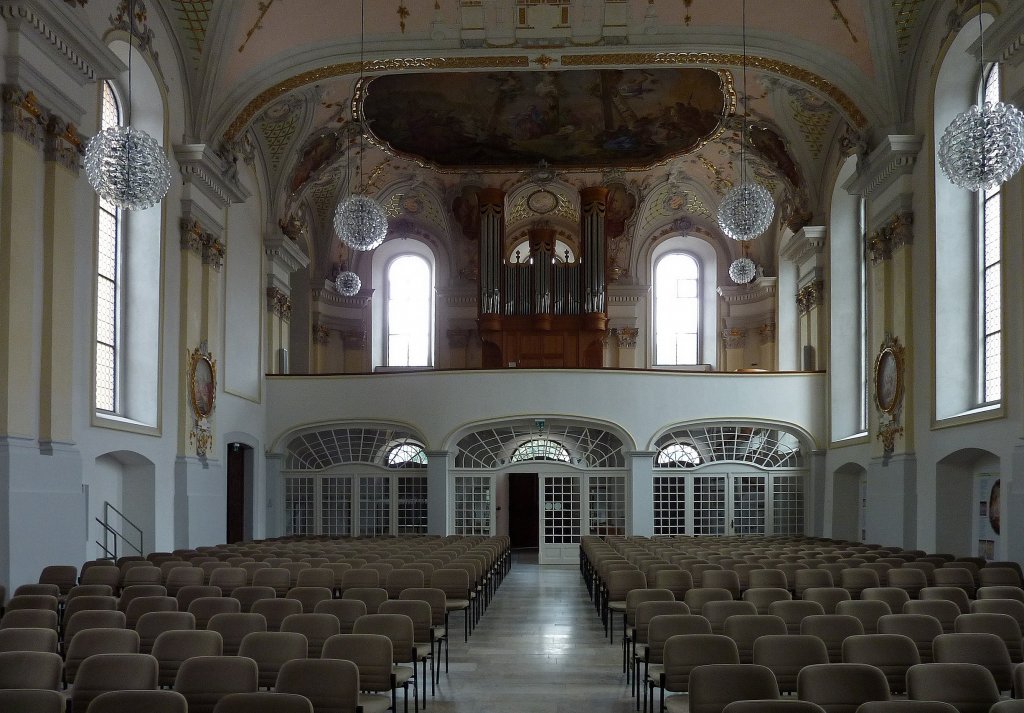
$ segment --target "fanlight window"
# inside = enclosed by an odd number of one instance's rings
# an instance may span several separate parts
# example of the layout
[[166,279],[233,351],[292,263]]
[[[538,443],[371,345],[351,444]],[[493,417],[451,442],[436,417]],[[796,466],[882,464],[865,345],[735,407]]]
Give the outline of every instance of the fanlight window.
[[657,453],[656,460],[656,464],[660,467],[682,467],[691,468],[700,464],[701,460],[699,452],[693,445],[684,443],[671,443]]
[[427,460],[422,443],[406,430],[368,427],[322,429],[298,435],[288,444],[285,460],[285,469],[292,470],[316,471],[347,463],[364,463],[393,468],[426,467]]
[[685,428],[674,430],[661,436],[656,443],[655,467],[685,467],[690,468],[710,463],[727,461],[748,463],[767,468],[789,468],[802,467],[804,462],[799,439],[795,434],[781,429],[752,424],[735,424]]
[[513,462],[519,462],[537,460],[549,460],[571,462],[571,458],[567,449],[559,443],[548,439],[534,439],[524,443],[515,450],[509,460]]
[[[625,468],[622,440],[604,429],[576,425],[548,423],[542,435],[533,422],[525,422],[479,430],[466,435],[458,442],[455,463],[455,468],[482,469],[496,469],[512,462],[541,459],[555,460],[589,468]],[[553,443],[553,449],[535,444]]]

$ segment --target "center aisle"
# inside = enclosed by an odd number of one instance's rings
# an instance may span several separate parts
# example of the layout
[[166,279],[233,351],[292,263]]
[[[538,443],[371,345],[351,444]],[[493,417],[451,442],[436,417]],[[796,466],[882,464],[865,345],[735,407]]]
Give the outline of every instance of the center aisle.
[[621,624],[618,618],[614,645],[610,645],[576,566],[542,566],[517,559],[468,642],[464,644],[461,615],[451,616],[450,674],[444,675],[442,658],[441,684],[436,698],[428,699],[427,712],[447,713],[625,713],[633,710],[633,700],[621,669]]

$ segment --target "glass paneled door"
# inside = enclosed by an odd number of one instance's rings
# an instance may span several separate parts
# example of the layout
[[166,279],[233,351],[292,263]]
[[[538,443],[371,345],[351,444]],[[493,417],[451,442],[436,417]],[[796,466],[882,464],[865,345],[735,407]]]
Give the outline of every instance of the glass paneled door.
[[744,473],[710,474],[693,474],[692,519],[693,525],[690,531],[695,535],[700,535],[765,534],[767,482],[766,475],[758,473]]

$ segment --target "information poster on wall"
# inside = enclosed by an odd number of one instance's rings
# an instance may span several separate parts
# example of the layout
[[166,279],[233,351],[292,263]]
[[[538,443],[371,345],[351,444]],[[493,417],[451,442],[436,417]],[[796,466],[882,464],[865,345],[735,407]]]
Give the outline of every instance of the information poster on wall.
[[977,525],[975,529],[978,535],[976,556],[988,559],[995,559],[999,543],[1001,527],[1001,480],[997,474],[981,474],[976,477],[976,491]]

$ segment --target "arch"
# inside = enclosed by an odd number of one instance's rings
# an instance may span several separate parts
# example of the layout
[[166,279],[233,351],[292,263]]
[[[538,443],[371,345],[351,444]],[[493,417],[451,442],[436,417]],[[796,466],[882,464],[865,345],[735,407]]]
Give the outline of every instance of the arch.
[[338,423],[331,425],[327,424],[292,432],[280,441],[284,446],[284,468],[293,471],[323,471],[344,464],[370,464],[382,467],[410,467],[409,462],[421,467],[426,467],[426,457],[403,460],[399,463],[390,457],[394,448],[409,445],[420,452],[424,452],[424,439],[406,428],[398,426],[349,424]]
[[[106,502],[121,511],[125,517],[141,530],[142,542],[138,542],[134,528],[122,522],[120,517],[111,511],[108,526],[125,534],[128,540],[141,547],[145,553],[153,549],[156,541],[156,464],[147,457],[134,451],[120,450],[104,453],[96,457],[93,468],[87,470],[83,479],[88,487],[89,537],[89,552],[93,551],[94,543],[113,543],[112,535],[104,536],[104,530],[96,520],[104,521]],[[118,541],[118,554],[138,554],[132,549],[125,550],[123,543]],[[96,556],[101,558],[105,554],[97,548]]]
[[[521,463],[537,458],[529,458],[513,461],[513,455],[524,444],[540,441],[553,443],[565,449],[569,459],[551,458],[540,460],[554,460],[576,468],[624,468],[627,443],[620,431],[592,421],[560,417],[530,419],[526,418],[498,420],[487,424],[477,424],[461,429],[449,439],[454,455],[454,467],[478,470],[498,470],[514,462]],[[547,453],[550,449],[537,449],[538,454]]]
[[[693,443],[700,454],[702,463],[729,461],[749,462],[759,466],[758,460],[769,462],[773,460],[785,461],[795,457],[799,459],[799,465],[787,466],[774,465],[770,467],[805,467],[804,454],[809,454],[817,447],[815,440],[805,429],[794,424],[763,419],[753,420],[708,420],[680,423],[668,426],[655,434],[648,443],[646,450],[655,451],[672,443]],[[785,451],[792,452],[790,445],[795,441],[797,445],[796,454],[788,457],[782,451],[775,455],[768,455],[765,446],[750,448],[750,438],[757,431],[772,431],[788,436],[782,443]]]
[[[974,525],[978,506],[975,490],[976,479],[983,474],[1000,474],[1001,461],[998,455],[986,450],[977,448],[964,448],[952,452],[937,461],[935,467],[935,486],[929,494],[934,497],[935,519],[935,544],[937,552],[951,552],[960,555],[975,554],[977,549],[977,529]],[[996,543],[996,559],[1000,558],[1000,543]]]
[[867,470],[856,462],[848,462],[833,470],[832,487],[832,521],[831,538],[859,541],[863,539],[862,525],[863,511],[861,487],[864,480],[867,476]]

